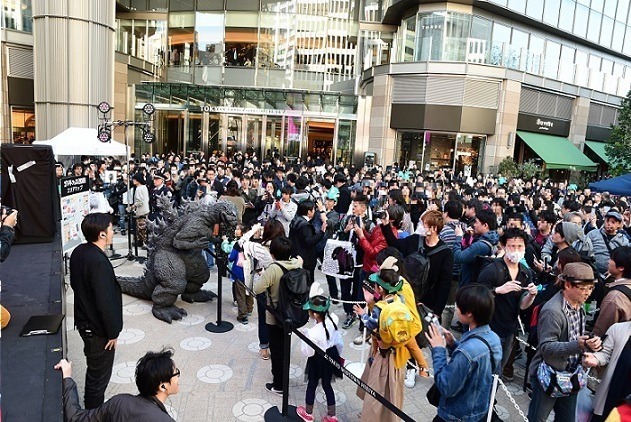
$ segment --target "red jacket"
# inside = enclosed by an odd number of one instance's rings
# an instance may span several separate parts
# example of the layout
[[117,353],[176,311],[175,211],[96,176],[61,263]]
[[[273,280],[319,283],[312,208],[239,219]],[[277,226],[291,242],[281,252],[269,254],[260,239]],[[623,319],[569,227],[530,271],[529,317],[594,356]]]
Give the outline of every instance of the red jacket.
[[[376,225],[370,233],[367,233],[364,229],[364,237],[359,240],[359,244],[364,252],[364,257],[362,265],[362,269],[369,274],[375,272],[373,268],[374,266],[378,266],[376,260],[376,256],[379,252],[387,247],[387,243],[385,238],[379,225]],[[392,227],[392,231],[395,237],[398,237],[398,233],[396,228]]]

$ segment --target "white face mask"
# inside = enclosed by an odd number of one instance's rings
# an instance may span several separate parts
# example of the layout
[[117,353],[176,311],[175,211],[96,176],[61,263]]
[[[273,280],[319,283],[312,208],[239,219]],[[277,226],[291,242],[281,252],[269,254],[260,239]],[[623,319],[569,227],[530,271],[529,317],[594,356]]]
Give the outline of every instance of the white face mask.
[[506,252],[505,255],[507,259],[511,262],[515,264],[519,263],[525,256],[525,252],[523,251],[515,251],[511,252]]
[[417,233],[421,236],[426,236],[426,229],[424,225],[421,221],[417,229]]

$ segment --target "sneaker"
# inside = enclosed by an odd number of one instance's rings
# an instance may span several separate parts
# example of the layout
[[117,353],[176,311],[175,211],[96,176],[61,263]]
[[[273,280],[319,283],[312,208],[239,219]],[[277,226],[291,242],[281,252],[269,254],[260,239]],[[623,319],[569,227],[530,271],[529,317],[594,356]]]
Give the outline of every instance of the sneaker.
[[365,337],[362,335],[360,335],[353,340],[353,344],[357,345],[358,346],[365,342],[366,343],[371,344],[371,338],[370,334],[366,334],[368,335]]
[[247,325],[248,323],[248,318],[246,317],[242,317],[244,318],[238,318],[236,319],[244,325]]
[[298,406],[296,410],[297,415],[304,421],[309,422],[315,421],[314,420],[314,418],[312,414],[307,413],[306,408],[303,406]]
[[263,360],[269,360],[270,358],[270,352],[269,348],[263,348],[265,349],[260,349],[259,352],[260,355]]
[[126,230],[121,230],[121,235],[124,236],[126,235]]
[[279,390],[275,389],[273,383],[267,383],[266,382],[265,387],[269,392],[277,395],[282,397],[283,393],[282,390]]
[[415,386],[416,380],[416,369],[412,368],[406,370],[406,374],[404,384],[407,388],[412,388]]
[[320,420],[323,422],[338,422],[338,418],[336,416],[326,415],[327,416],[322,416],[324,417]]
[[514,381],[514,376],[508,376],[502,375],[502,381],[510,383]]
[[348,329],[353,325],[356,320],[356,318],[355,314],[347,314],[347,317],[342,326],[343,329]]

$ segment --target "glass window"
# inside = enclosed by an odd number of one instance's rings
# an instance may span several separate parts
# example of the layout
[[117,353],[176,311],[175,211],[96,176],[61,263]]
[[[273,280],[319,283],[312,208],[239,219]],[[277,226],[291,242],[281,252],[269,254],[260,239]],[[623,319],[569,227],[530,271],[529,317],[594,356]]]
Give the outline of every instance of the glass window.
[[623,43],[623,53],[627,55],[631,56],[631,28],[627,28],[625,41],[628,41]]
[[236,66],[251,67],[256,65],[256,56],[258,41],[258,13],[244,12],[228,12],[226,16],[225,43],[225,54],[224,58],[226,66]]
[[194,10],[195,4],[195,0],[170,0],[170,4],[169,9],[171,11],[190,11]]
[[526,54],[528,47],[528,41],[529,37],[528,33],[523,32],[513,28],[511,43],[508,50],[508,54],[506,66],[511,68],[525,70],[526,60],[521,58]]
[[508,0],[508,8],[523,15],[525,12],[526,5],[526,1],[522,0]]
[[586,36],[588,19],[589,17],[589,9],[583,5],[577,4],[576,9],[574,21],[574,27],[573,31],[575,35],[579,36],[584,38]]
[[32,32],[32,9],[31,0],[22,0],[20,1],[3,1],[2,4],[3,27],[20,31],[28,32]]
[[574,79],[575,66],[574,59],[575,53],[575,49],[566,45],[562,45],[561,50],[561,57],[559,67],[559,79],[565,82],[569,83],[573,83]]
[[587,39],[598,44],[600,32],[602,20],[602,14],[593,10],[591,10],[589,14],[589,21],[587,35]]
[[224,17],[223,13],[196,13],[196,20],[197,44],[198,51],[197,53],[196,64],[205,65],[219,66],[223,64],[223,52],[224,26],[223,28]]
[[300,150],[302,142],[301,128],[302,124],[301,117],[295,116],[288,116],[286,119],[286,123],[285,144],[284,153],[285,157],[300,157]]
[[261,117],[253,116],[247,116],[247,129],[245,143],[245,147],[246,153],[250,154],[250,155],[254,154],[258,157],[261,157],[261,135],[262,121]]
[[618,7],[615,18],[619,21],[622,22],[626,22],[627,15],[629,7],[629,2],[623,0],[618,2]]
[[544,54],[545,43],[544,39],[531,34],[529,47],[528,54],[526,58],[526,71],[535,74],[540,74],[542,68],[543,52]]
[[603,12],[604,0],[592,0],[591,3],[591,9],[596,11],[598,12]]
[[261,27],[259,35],[258,66],[270,69],[291,69],[294,61],[294,55],[296,42],[292,40],[291,34],[295,34],[291,24],[295,16],[290,14],[282,13],[261,13],[260,17],[261,21]]
[[545,77],[557,79],[557,75],[560,53],[560,44],[547,40],[546,43],[546,48],[543,73]]
[[382,18],[383,8],[383,4],[382,0],[365,0],[365,4],[363,10],[360,10],[360,20],[374,22],[381,22]]
[[573,19],[575,8],[575,0],[562,0],[560,16],[564,17],[559,20],[559,28],[568,32],[572,32]]
[[12,108],[11,109],[11,115],[12,137],[14,143],[23,144],[31,144],[35,139],[35,113],[33,109]]
[[468,38],[470,31],[471,15],[458,13],[448,12],[445,21],[445,37],[444,50],[442,60],[449,61],[465,61],[467,52]]
[[505,50],[510,43],[511,28],[507,26],[494,22],[493,26],[491,60],[491,64],[496,65],[503,65],[504,62],[503,57],[505,53]]
[[613,74],[613,61],[608,60],[606,59],[602,59],[601,71],[606,74]]
[[544,9],[543,14],[543,21],[549,25],[556,26],[559,20],[560,0],[546,0]]
[[169,18],[168,41],[169,39],[168,52],[168,64],[176,66],[189,66],[192,61],[195,42],[194,13],[170,13]]
[[468,61],[479,63],[488,63],[490,59],[490,46],[492,27],[492,21],[477,16],[473,16],[472,20],[471,31],[469,42],[467,60]]
[[535,19],[539,21],[540,20],[542,19],[543,9],[543,2],[541,1],[536,1],[528,0],[526,6],[526,15]]
[[336,158],[336,163],[339,165],[347,165],[351,163],[355,146],[355,134],[356,122],[349,120],[340,120],[338,126]]
[[417,60],[423,61],[430,60],[441,60],[444,28],[446,12],[434,12],[427,14],[421,14],[419,20],[420,42],[419,51],[417,54]]
[[612,18],[606,17],[603,17],[602,28],[600,39],[600,44],[608,48],[611,44],[611,40],[614,27],[614,22]]
[[116,51],[126,54],[130,54],[131,48],[131,43],[132,21],[124,19],[117,19],[116,22]]
[[622,23],[617,21],[614,24],[614,28],[611,48],[616,51],[622,51],[623,44],[625,33],[626,26]]
[[605,3],[604,10],[604,14],[609,17],[614,18],[615,18],[616,14],[616,8],[618,1],[619,0],[606,0]]
[[416,24],[417,16],[416,14],[404,20],[404,34],[403,57],[403,61],[415,61],[416,37]]
[[575,84],[582,86],[587,86],[588,78],[589,77],[588,54],[585,52],[577,49],[575,57],[576,70],[575,79]]

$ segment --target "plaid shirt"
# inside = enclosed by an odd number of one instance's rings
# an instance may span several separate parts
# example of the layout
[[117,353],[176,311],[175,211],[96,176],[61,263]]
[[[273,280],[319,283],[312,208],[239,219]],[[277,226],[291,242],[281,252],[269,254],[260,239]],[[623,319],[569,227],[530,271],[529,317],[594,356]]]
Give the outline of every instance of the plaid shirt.
[[[568,301],[564,299],[563,309],[568,319],[569,323],[568,341],[578,341],[579,336],[581,336],[584,331],[585,327],[584,314],[583,307],[581,306],[577,309],[573,308]],[[580,354],[576,354],[568,356],[566,371],[572,372],[576,369],[580,362]]]

